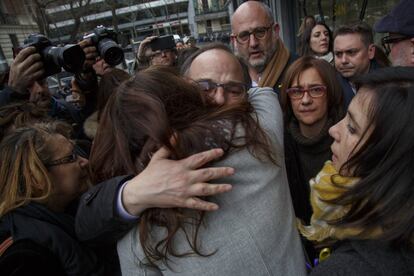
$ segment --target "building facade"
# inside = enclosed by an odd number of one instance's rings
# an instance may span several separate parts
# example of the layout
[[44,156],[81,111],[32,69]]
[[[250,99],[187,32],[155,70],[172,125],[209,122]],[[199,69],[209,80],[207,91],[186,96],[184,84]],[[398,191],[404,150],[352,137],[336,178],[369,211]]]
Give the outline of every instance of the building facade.
[[78,39],[84,34],[92,31],[96,26],[101,25],[111,27],[121,33],[126,42],[141,40],[145,37],[153,34],[157,35],[172,34],[189,35],[188,18],[188,0],[158,0],[154,1],[142,0],[96,0],[82,1],[63,1],[67,3],[50,5],[45,11],[49,19],[50,37],[64,42]]
[[0,72],[7,70],[8,65],[13,61],[13,49],[16,49],[23,44],[25,38],[32,33],[38,32],[38,28],[31,15],[25,0],[2,0],[0,3]]

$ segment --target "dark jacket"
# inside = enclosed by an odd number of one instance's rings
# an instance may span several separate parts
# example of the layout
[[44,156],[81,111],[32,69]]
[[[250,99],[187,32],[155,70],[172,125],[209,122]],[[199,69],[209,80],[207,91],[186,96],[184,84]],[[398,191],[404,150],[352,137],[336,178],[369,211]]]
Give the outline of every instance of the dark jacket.
[[311,273],[312,276],[322,275],[343,276],[390,276],[394,275],[403,276],[414,275],[414,251],[400,248],[392,248],[389,244],[379,241],[369,241],[355,240],[353,241],[345,241],[336,249],[328,259],[320,263]]
[[[337,78],[340,84],[344,94],[344,106],[346,111],[352,99],[355,95],[355,93],[352,88],[351,84],[348,79],[344,78],[341,74],[337,73]],[[370,65],[369,72],[371,72],[381,67],[377,61],[373,59],[372,61],[371,59]]]
[[[16,264],[15,270],[24,273],[12,275],[24,275],[25,271],[31,271],[31,275],[43,275],[34,272],[44,273],[45,269],[52,269],[59,275],[63,275],[59,271],[67,275],[104,275],[104,267],[93,251],[88,248],[77,241],[74,229],[74,219],[69,215],[62,213],[57,213],[53,212],[44,206],[33,202],[25,206],[20,207],[6,214],[1,218],[0,227],[0,236],[3,242],[5,238],[12,236],[13,243],[6,251],[7,254],[1,257],[1,270]],[[19,262],[18,259],[33,258],[39,261],[35,262]],[[49,262],[54,265],[44,267],[44,264]],[[45,252],[40,255],[39,252]],[[5,263],[6,256],[8,258]]]
[[81,198],[76,216],[75,225],[76,232],[78,239],[92,245],[100,245],[104,244],[109,245],[115,245],[118,239],[125,235],[138,222],[125,220],[120,217],[116,208],[117,195],[119,187],[126,181],[132,177],[120,176],[101,183],[88,190]]

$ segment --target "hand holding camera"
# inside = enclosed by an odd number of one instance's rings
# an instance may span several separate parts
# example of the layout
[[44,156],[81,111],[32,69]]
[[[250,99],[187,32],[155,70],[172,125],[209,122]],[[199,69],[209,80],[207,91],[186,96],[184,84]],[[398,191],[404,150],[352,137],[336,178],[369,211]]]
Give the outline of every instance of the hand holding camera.
[[81,41],[78,44],[82,49],[85,55],[85,61],[82,69],[85,71],[91,68],[92,68],[93,64],[95,63],[96,59],[99,55],[96,48],[91,40],[92,39],[85,39]]
[[14,90],[19,93],[24,94],[28,93],[27,88],[31,86],[36,80],[41,78],[44,74],[43,63],[40,55],[37,51],[35,47],[27,47],[19,52],[11,65],[10,70],[8,85]]
[[149,36],[144,39],[139,46],[137,53],[137,58],[139,62],[145,61],[146,57],[146,51],[148,48],[148,46],[151,42],[152,41],[158,37],[156,36]]
[[138,49],[137,58],[139,62],[148,61],[150,65],[161,65],[172,66],[175,62],[176,58],[175,41],[173,35],[166,35],[158,37],[154,36],[148,37],[142,41]]
[[[115,66],[121,63],[124,59],[124,54],[122,49],[117,43],[117,34],[112,28],[108,28],[103,26],[99,26],[94,29],[93,33],[87,35],[83,37],[84,40],[89,38],[90,43],[95,46],[100,57],[104,59],[106,63],[111,66]],[[86,55],[91,52],[85,52]],[[92,52],[92,49],[89,50]]]

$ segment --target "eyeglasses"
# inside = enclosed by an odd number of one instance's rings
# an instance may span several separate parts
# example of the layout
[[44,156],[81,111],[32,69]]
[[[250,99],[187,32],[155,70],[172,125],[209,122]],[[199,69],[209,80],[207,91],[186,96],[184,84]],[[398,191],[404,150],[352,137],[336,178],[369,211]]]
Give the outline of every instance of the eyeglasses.
[[45,164],[46,167],[50,167],[55,166],[66,164],[76,162],[76,161],[78,158],[78,154],[74,148],[72,151],[73,152],[69,155],[59,159],[48,162],[50,163]]
[[231,82],[223,84],[212,82],[214,81],[208,80],[198,80],[194,82],[204,91],[208,93],[211,93],[215,91],[218,87],[222,87],[225,91],[230,93],[234,96],[241,96],[245,94],[247,90],[248,86],[247,85],[243,83]]
[[243,31],[238,34],[237,35],[233,34],[232,37],[235,37],[238,43],[243,44],[247,43],[250,39],[250,35],[253,34],[256,39],[261,40],[265,38],[267,34],[267,32],[272,28],[272,24],[271,26],[265,27],[260,27],[256,28],[251,31]]
[[295,87],[290,88],[286,90],[288,92],[287,93],[291,99],[302,99],[305,93],[307,92],[310,97],[315,98],[321,97],[326,93],[327,89],[327,87],[322,85],[317,85],[319,86],[313,86],[311,87],[306,89]]
[[399,42],[405,40],[409,39],[412,37],[401,35],[388,35],[390,36],[386,36],[381,39],[382,45],[385,50],[385,51],[388,56],[391,51],[391,44]]

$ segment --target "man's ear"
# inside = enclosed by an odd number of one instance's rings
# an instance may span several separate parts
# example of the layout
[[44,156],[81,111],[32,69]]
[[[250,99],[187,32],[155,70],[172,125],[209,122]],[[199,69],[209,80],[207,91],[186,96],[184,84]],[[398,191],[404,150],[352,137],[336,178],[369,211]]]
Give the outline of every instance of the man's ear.
[[233,47],[235,48],[236,46],[237,40],[236,39],[236,35],[235,34],[231,34],[230,36],[230,40]]
[[279,34],[280,29],[280,25],[276,22],[275,22],[272,27],[272,28],[275,33]]
[[370,44],[368,47],[368,54],[369,60],[370,60],[374,59],[375,55],[375,53],[376,49],[374,44]]
[[280,26],[277,22],[275,22],[272,27],[272,31],[275,33],[275,37],[278,38],[279,38]]

